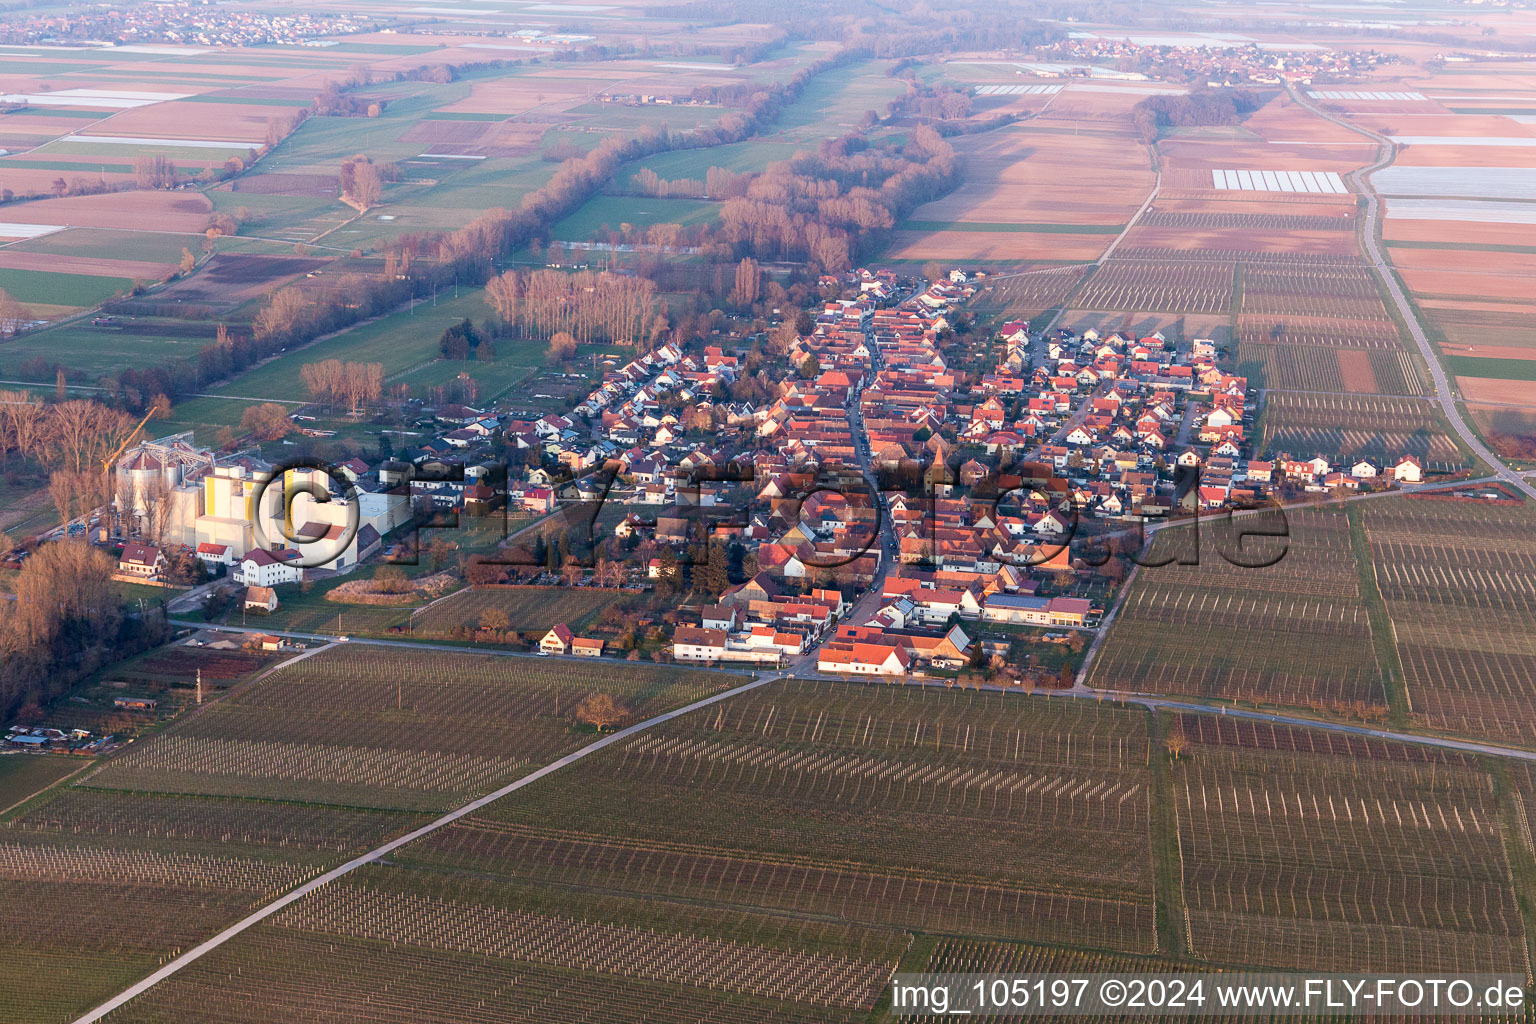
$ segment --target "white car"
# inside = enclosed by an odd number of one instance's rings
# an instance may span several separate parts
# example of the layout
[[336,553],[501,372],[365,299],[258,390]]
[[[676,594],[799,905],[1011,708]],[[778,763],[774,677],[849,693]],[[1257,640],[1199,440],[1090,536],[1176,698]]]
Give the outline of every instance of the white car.
[[337,642],[349,642],[350,637],[346,635],[342,635],[337,637]]

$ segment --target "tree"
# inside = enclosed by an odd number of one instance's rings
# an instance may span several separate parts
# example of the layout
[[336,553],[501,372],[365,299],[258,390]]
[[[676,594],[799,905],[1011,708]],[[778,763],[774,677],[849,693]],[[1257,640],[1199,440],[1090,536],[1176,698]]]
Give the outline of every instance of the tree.
[[750,306],[757,301],[760,289],[761,273],[758,262],[748,256],[742,259],[736,269],[734,285],[730,297],[731,304],[741,307]]
[[78,399],[56,403],[52,408],[47,422],[46,455],[71,470],[79,472],[88,467],[98,467],[104,458],[125,443],[135,431],[136,423],[124,413],[92,400]]
[[253,322],[254,335],[259,340],[286,338],[294,334],[301,319],[311,304],[300,289],[291,287],[276,290],[270,296],[266,304],[257,314]]
[[522,292],[521,276],[515,271],[508,271],[493,278],[486,284],[485,293],[500,319],[511,326],[518,321]]
[[106,501],[104,475],[95,471],[56,470],[50,475],[49,493],[61,520],[67,522],[84,516]]
[[159,189],[171,187],[175,184],[177,176],[176,167],[162,154],[147,154],[136,157],[135,164],[136,186],[141,189]]
[[479,620],[480,628],[487,631],[496,632],[504,632],[512,627],[509,614],[503,609],[495,608],[487,608],[481,613]]
[[1188,738],[1184,732],[1181,724],[1176,723],[1173,729],[1164,739],[1164,746],[1170,756],[1178,760],[1189,744]]
[[814,379],[820,375],[820,365],[819,361],[814,354],[808,354],[800,364],[797,370],[801,378],[806,379]]
[[372,162],[356,163],[353,175],[351,197],[357,206],[364,212],[378,204],[382,197],[383,183],[379,170]]
[[622,725],[629,717],[629,712],[610,695],[603,693],[594,693],[582,700],[577,706],[573,714],[574,720],[580,724],[594,727],[602,731]]
[[196,267],[196,257],[189,248],[183,247],[179,267],[180,273],[184,275],[189,274]]
[[2,289],[0,289],[0,338],[13,335],[26,328],[34,319],[31,311]]
[[379,566],[375,571],[373,578],[373,588],[377,593],[386,594],[395,594],[408,593],[412,588],[411,582],[402,568],[395,565],[384,564]]
[[439,341],[440,352],[445,359],[461,361],[468,360],[474,350],[480,344],[480,336],[470,319],[466,318],[451,326],[445,330]]
[[551,363],[561,363],[567,361],[575,356],[577,349],[577,341],[570,333],[562,331],[555,334],[551,337],[548,348],[548,358]]
[[285,407],[277,403],[262,403],[247,408],[243,411],[240,425],[242,431],[264,441],[278,440],[286,436],[293,427]]
[[723,545],[712,542],[705,551],[705,564],[695,569],[696,585],[712,596],[717,597],[730,586],[729,571],[729,557]]

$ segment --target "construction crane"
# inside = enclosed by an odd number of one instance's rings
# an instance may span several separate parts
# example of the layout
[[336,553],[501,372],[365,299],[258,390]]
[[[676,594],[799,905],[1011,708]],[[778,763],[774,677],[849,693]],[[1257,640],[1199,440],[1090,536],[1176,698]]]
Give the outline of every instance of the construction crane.
[[104,459],[102,464],[104,473],[109,472],[112,464],[136,437],[150,418],[158,411],[157,407],[152,405],[135,427],[133,431],[121,442],[113,452]]
[[[102,462],[103,482],[109,493],[111,488],[110,476],[112,464],[138,435],[150,418],[157,411],[157,407],[152,405],[132,431]],[[112,499],[108,496],[107,501],[108,510],[105,514],[109,518],[104,527],[110,532],[110,506]],[[119,523],[119,532],[121,533],[121,523]],[[119,517],[123,513],[120,508]]]

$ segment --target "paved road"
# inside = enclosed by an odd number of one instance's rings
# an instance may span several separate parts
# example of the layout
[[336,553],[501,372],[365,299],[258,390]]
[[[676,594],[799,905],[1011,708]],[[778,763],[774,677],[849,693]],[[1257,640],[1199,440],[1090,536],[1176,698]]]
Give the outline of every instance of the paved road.
[[1536,488],[1519,473],[1511,469],[1488,449],[1477,434],[1464,420],[1456,404],[1456,392],[1398,280],[1384,256],[1377,236],[1382,204],[1369,179],[1374,172],[1391,164],[1395,158],[1395,145],[1387,137],[1331,113],[1313,103],[1288,82],[1287,90],[1298,104],[1326,120],[1373,140],[1379,147],[1379,158],[1367,167],[1348,172],[1345,176],[1365,199],[1365,220],[1361,237],[1372,267],[1383,282],[1429,369],[1435,388],[1434,398],[1447,420],[1468,448],[1495,470],[1500,479],[1535,499]]
[[407,834],[382,845],[322,874],[264,906],[206,941],[171,960],[155,972],[79,1018],[74,1024],[91,1024],[245,931],[319,888],[383,857],[407,844],[445,827],[497,800],[604,748],[655,726],[757,688],[783,677],[776,674],[765,676],[676,710],[659,715],[601,738],[495,791],[466,804]]

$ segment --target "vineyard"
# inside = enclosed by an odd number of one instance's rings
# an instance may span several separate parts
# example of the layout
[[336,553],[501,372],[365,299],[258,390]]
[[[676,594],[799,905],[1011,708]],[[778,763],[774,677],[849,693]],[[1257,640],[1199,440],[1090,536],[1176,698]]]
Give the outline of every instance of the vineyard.
[[1283,452],[1305,458],[1316,454],[1342,464],[1361,456],[1391,462],[1403,454],[1414,454],[1422,460],[1427,471],[1462,468],[1463,455],[1446,431],[1432,403],[1405,397],[1280,393],[1268,394],[1260,449],[1272,455]]
[[1030,318],[1063,302],[1084,275],[1084,267],[1073,266],[1022,272],[993,279],[967,306],[974,311],[996,312],[1006,318]]
[[334,1024],[419,1024],[425,1006],[436,1024],[755,1024],[769,1020],[786,1024],[848,1024],[866,1019],[866,1012],[778,1003],[753,997],[599,973],[584,973],[515,961],[330,936],[274,926],[261,926],[248,932],[107,1018],[115,1024],[197,1020],[206,1024],[265,1024],[277,1018]]
[[[1340,510],[1288,512],[1289,542],[1266,540],[1239,560],[1256,565],[1284,552],[1276,563],[1259,569],[1232,564],[1220,554],[1223,532],[1213,527],[1204,528],[1197,565],[1149,565],[1141,568],[1091,669],[1089,685],[1109,689],[1148,690],[1303,706],[1385,702],[1368,616],[1361,602],[1347,519]],[[1190,558],[1188,528],[1159,532],[1146,559],[1153,563],[1178,556]]]
[[638,714],[652,714],[689,703],[735,682],[730,677],[685,669],[600,663],[573,668],[534,659],[423,651],[389,651],[355,647],[334,649],[284,668],[255,687],[207,709],[170,732],[115,759],[88,779],[93,787],[139,791],[266,798],[419,811],[442,809],[489,790],[583,743],[562,714],[592,692],[606,692]]
[[569,769],[401,852],[412,863],[502,876],[522,882],[582,887],[792,912],[827,912],[864,924],[947,930],[1145,950],[1153,945],[1148,845],[1147,734],[1141,713],[993,695],[964,695],[873,686],[808,687],[790,684],[768,687],[728,702],[698,723],[670,723]]
[[1371,547],[1378,588],[1390,614],[1411,708],[1416,717],[1431,728],[1526,743],[1536,722],[1531,696],[1536,690],[1536,642],[1529,627],[1536,613],[1536,521],[1525,506],[1486,508],[1395,499],[1363,510],[1362,519]]
[[37,809],[6,825],[12,834],[25,832],[75,836],[120,836],[173,841],[246,845],[286,849],[354,853],[378,844],[389,836],[421,823],[420,817],[312,805],[113,792],[70,787]]
[[589,588],[530,588],[512,589],[465,589],[433,604],[414,618],[414,630],[428,634],[446,634],[458,628],[474,629],[481,625],[485,612],[505,613],[510,629],[518,631],[546,630],[558,623],[565,623],[578,633],[604,609],[622,597],[622,592]]
[[1505,829],[1489,777],[1474,767],[1396,759],[1373,760],[1227,744],[1211,748],[1197,741],[1174,765],[1174,800],[1192,953],[1212,960],[1307,970],[1430,972],[1509,972],[1529,977],[1524,928],[1505,854]]
[[1357,348],[1378,352],[1399,352],[1401,348],[1396,326],[1389,320],[1351,319],[1322,316],[1308,316],[1253,313],[1245,310],[1238,318],[1238,335],[1246,345],[1291,345],[1327,349]]
[[570,918],[335,884],[317,891],[277,916],[273,923],[301,930],[541,964],[589,973],[612,974],[818,1005],[870,1008],[889,975],[892,965],[837,957],[806,956],[730,940]]
[[1261,260],[1245,264],[1242,271],[1242,313],[1246,315],[1314,317],[1390,322],[1374,276],[1367,267],[1336,263],[1288,264]]
[[1233,228],[1269,231],[1305,231],[1326,230],[1353,231],[1354,219],[1352,213],[1341,216],[1319,215],[1161,211],[1154,208],[1143,215],[1137,224],[1147,227],[1169,227],[1195,229],[1226,229]]
[[[1096,973],[1188,972],[1189,965],[1175,961],[1056,949],[1031,945],[945,938],[938,941],[930,958],[922,970],[926,973],[992,974],[1015,976],[1030,974],[1082,975]],[[1073,1019],[1084,1022],[1113,1021],[1117,1024],[1168,1019],[1163,1013],[1140,1016],[1122,1011],[1101,1017],[1076,1014]],[[978,1024],[1010,1024],[1019,1020],[1020,1016],[1004,1014],[976,1014],[967,1019]],[[1204,1020],[1227,1020],[1223,1015],[1201,1014]]]
[[1074,300],[1075,307],[1096,310],[1159,311],[1186,313],[1227,313],[1232,301],[1234,264],[1227,262],[1163,262],[1117,258],[1105,263],[1085,284]]

